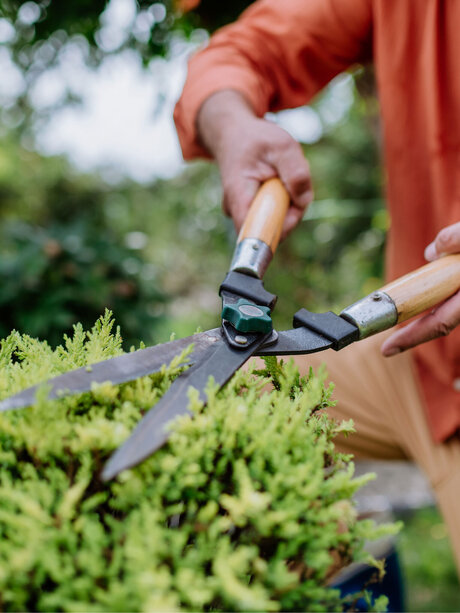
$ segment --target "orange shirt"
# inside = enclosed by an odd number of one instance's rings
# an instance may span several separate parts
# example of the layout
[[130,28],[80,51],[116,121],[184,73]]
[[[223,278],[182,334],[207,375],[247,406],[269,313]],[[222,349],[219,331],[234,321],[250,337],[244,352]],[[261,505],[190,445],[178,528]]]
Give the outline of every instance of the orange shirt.
[[[259,0],[246,11],[240,20],[216,33],[209,46],[190,60],[188,79],[175,111],[175,120],[185,159],[207,154],[197,142],[195,119],[202,102],[215,91],[229,88],[241,91],[259,116],[267,112],[306,104],[334,76],[354,64],[372,59],[375,65],[383,125],[385,163],[388,175],[387,198],[392,221],[387,250],[387,274],[390,280],[424,264],[423,251],[441,228],[460,220],[460,28],[460,0]],[[427,401],[427,416],[435,441],[443,441],[460,427],[460,364],[460,327],[448,336],[422,345],[414,350],[422,387]]]

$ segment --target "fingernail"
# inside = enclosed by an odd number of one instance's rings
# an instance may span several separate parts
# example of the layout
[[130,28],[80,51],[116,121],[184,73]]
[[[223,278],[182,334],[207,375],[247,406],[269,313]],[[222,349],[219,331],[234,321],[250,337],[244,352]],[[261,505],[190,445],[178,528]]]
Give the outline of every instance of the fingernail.
[[383,349],[383,351],[382,352],[384,357],[391,357],[402,352],[402,349],[399,347],[391,347],[388,349]]
[[437,259],[438,256],[434,242],[431,242],[426,248],[424,252],[424,256],[426,260],[430,262],[436,259]]

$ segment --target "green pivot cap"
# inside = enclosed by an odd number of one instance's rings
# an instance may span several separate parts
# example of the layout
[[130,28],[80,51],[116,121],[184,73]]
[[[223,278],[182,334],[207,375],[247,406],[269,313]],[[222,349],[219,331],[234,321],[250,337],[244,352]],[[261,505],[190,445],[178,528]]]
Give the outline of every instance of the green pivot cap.
[[235,303],[223,305],[222,314],[222,318],[230,322],[237,331],[242,332],[258,332],[267,333],[272,330],[272,321],[270,315],[270,307],[256,305],[255,303],[244,299],[240,299]]

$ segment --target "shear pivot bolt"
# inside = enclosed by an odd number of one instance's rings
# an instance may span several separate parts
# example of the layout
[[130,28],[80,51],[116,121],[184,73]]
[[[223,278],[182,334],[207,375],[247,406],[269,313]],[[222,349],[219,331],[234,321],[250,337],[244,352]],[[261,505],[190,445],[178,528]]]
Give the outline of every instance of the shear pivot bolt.
[[272,322],[270,316],[270,308],[263,306],[259,306],[252,302],[245,299],[239,299],[236,303],[228,304],[224,304],[222,312],[222,318],[232,324],[235,329],[242,334],[250,332],[256,332],[267,333],[272,330]]
[[240,335],[236,335],[234,338],[234,340],[237,344],[244,345],[248,343],[248,339],[244,336]]
[[264,313],[261,309],[256,306],[251,305],[247,304],[242,304],[238,306],[238,310],[244,315],[255,317],[260,317],[264,315]]

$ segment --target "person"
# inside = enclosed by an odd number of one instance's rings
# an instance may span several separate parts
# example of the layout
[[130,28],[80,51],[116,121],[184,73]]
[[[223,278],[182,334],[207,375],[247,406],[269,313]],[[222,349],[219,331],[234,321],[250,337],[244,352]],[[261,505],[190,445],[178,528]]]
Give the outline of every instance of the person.
[[[356,64],[374,62],[383,128],[384,158],[387,176],[386,195],[391,218],[386,257],[387,276],[390,281],[446,253],[460,253],[460,73],[456,65],[460,54],[460,1],[451,0],[257,0],[243,14],[238,21],[214,34],[208,47],[191,58],[187,80],[175,110],[175,120],[184,157],[211,156],[217,161],[222,177],[224,209],[239,229],[260,182],[279,175],[290,195],[291,203],[283,230],[284,237],[298,224],[313,197],[310,169],[299,144],[277,125],[264,119],[265,112],[304,105],[335,76]],[[337,405],[331,412],[336,418],[353,418],[357,433],[340,444],[358,457],[415,460],[429,477],[449,531],[457,564],[460,571],[460,514],[457,507],[460,483],[460,292],[436,308],[393,333],[368,338],[341,351],[295,358],[302,372],[325,361],[331,380],[335,381]]]

